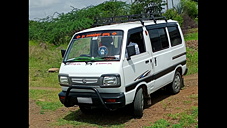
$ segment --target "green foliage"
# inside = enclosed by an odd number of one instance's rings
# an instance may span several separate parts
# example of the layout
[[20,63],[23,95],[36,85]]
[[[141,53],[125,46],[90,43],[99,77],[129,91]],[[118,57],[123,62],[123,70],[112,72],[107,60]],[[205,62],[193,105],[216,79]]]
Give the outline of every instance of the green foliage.
[[[29,21],[29,40],[36,40],[40,42],[48,42],[52,44],[57,45],[68,43],[72,35],[76,32],[84,29],[89,28],[94,24],[95,18],[100,17],[108,17],[120,15],[124,15],[128,14],[129,10],[129,5],[125,2],[119,1],[115,1],[111,0],[113,1],[107,1],[102,3],[102,4],[95,6],[90,6],[82,9],[78,9],[73,7],[72,11],[69,12],[65,14],[63,12],[62,14],[56,13],[52,16],[53,17],[49,16],[38,21]],[[57,14],[57,16],[53,16],[56,14]]]
[[164,16],[168,19],[170,19],[178,21],[179,25],[181,26],[183,22],[183,19],[181,15],[177,13],[178,12],[174,9],[169,9],[162,15]]
[[180,26],[186,28],[184,27],[191,28],[193,27],[197,25],[195,24],[198,23],[198,6],[197,2],[191,1],[193,0],[181,0],[179,4],[174,7],[173,9],[168,9],[164,14],[163,12],[163,16],[166,16],[168,20],[169,19],[177,20],[179,22]]
[[193,19],[196,19],[194,18],[198,17],[198,3],[192,0],[181,0],[179,4],[174,7],[174,11],[175,10],[179,13],[177,14],[183,15],[187,15]]
[[135,14],[148,13],[161,13],[162,9],[162,6],[166,4],[164,1],[160,0],[136,0],[132,3],[131,8],[131,14]]
[[120,1],[116,1],[112,0],[113,1],[107,1],[96,6],[95,8],[100,11],[97,12],[97,13],[100,18],[111,17],[115,16],[128,15],[129,13],[130,6],[124,2]]
[[73,9],[69,12],[65,14],[63,13],[59,13],[55,12],[53,16],[47,16],[46,18],[40,19],[37,21],[30,20],[29,23],[29,40],[36,40],[40,42],[47,42],[52,44],[57,45],[68,43],[73,34],[78,31],[88,28],[90,28],[94,23],[96,18],[101,18],[133,14],[137,14],[149,12],[159,12],[162,10],[161,6],[163,5],[162,0],[147,0],[143,1],[137,0],[134,4],[130,5],[125,2],[113,0],[111,0],[102,3],[96,6],[91,6],[81,9],[77,9],[72,6]]
[[[92,27],[96,19],[97,18],[101,18],[117,16],[134,14],[149,13],[160,13],[162,9],[162,6],[166,4],[165,1],[159,0],[135,0],[132,4],[128,4],[125,2],[113,0],[109,0],[111,1],[106,1],[96,6],[90,6],[80,9],[75,8],[71,6],[73,8],[70,12],[66,13],[59,13],[55,12],[52,16],[48,16],[37,21],[29,20],[29,40],[35,40],[39,42],[45,42],[56,45],[65,44],[69,42],[71,38],[74,33],[84,29]],[[191,0],[182,0],[179,5],[172,9],[167,10],[163,15],[170,19],[177,20],[181,26],[183,21],[182,14],[187,15],[194,19],[198,20],[198,8],[197,3]],[[188,27],[188,24],[184,25]]]
[[183,13],[186,14],[193,19],[195,19],[198,15],[198,4],[195,2],[191,0],[181,0],[181,2],[180,3],[183,9]]
[[79,10],[81,11],[74,11],[74,10],[69,13],[65,14],[58,14],[60,15],[56,18],[54,18],[50,19],[49,17],[42,19],[39,21],[30,21],[29,24],[29,39],[32,40],[37,40],[41,42],[48,42],[57,45],[70,42],[69,41],[69,40],[74,32],[87,28],[88,28],[93,24],[93,20],[89,18],[89,16],[85,17],[87,16],[84,14],[83,15],[84,9]]

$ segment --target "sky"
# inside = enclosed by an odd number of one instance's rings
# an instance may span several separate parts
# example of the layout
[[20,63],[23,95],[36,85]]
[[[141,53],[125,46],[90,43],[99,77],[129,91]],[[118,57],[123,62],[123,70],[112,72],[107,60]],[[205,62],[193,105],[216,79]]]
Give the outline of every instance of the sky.
[[[74,8],[72,7],[76,8],[81,9],[88,6],[94,5],[94,6],[102,3],[105,1],[109,1],[107,0],[29,0],[29,20],[36,20],[40,19],[45,18],[48,16],[54,16],[52,15],[56,12],[61,13],[67,13],[69,12]],[[129,3],[131,3],[132,0],[120,0]]]

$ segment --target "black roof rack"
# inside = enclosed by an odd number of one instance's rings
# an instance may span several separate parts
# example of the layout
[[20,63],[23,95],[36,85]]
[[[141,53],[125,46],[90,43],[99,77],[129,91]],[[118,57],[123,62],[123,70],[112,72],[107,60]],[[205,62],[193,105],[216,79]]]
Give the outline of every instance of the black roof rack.
[[160,19],[164,19],[167,23],[167,20],[165,16],[160,16],[160,14],[156,13],[158,14],[144,13],[144,14],[140,14],[128,15],[117,16],[113,17],[101,18],[100,19],[96,18],[94,23],[93,26],[94,27],[95,27],[103,25],[109,25],[111,24],[122,23],[136,21],[140,21],[143,26],[144,24],[143,20],[153,20],[156,25],[156,20]]

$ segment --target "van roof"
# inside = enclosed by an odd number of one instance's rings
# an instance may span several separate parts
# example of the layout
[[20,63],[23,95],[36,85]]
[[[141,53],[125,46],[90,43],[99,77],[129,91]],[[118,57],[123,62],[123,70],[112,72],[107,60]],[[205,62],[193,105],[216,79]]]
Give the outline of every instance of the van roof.
[[[135,21],[133,22],[117,23],[115,24],[100,26],[87,29],[81,31],[76,34],[80,33],[93,31],[106,30],[121,30],[126,31],[130,29],[142,26],[141,22],[139,21]],[[152,20],[145,20],[143,21],[145,26],[147,25],[151,25],[156,23]],[[156,24],[165,23],[166,23],[165,20],[158,20],[157,19]],[[176,22],[178,21],[172,20],[167,20],[167,22]]]

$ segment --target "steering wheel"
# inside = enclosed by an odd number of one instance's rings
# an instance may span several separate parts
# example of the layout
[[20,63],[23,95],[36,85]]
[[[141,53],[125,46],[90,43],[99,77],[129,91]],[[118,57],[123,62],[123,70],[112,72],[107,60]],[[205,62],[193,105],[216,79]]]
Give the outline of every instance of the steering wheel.
[[108,48],[105,46],[100,46],[98,49],[98,54],[102,57],[106,56],[107,54],[108,56]]

